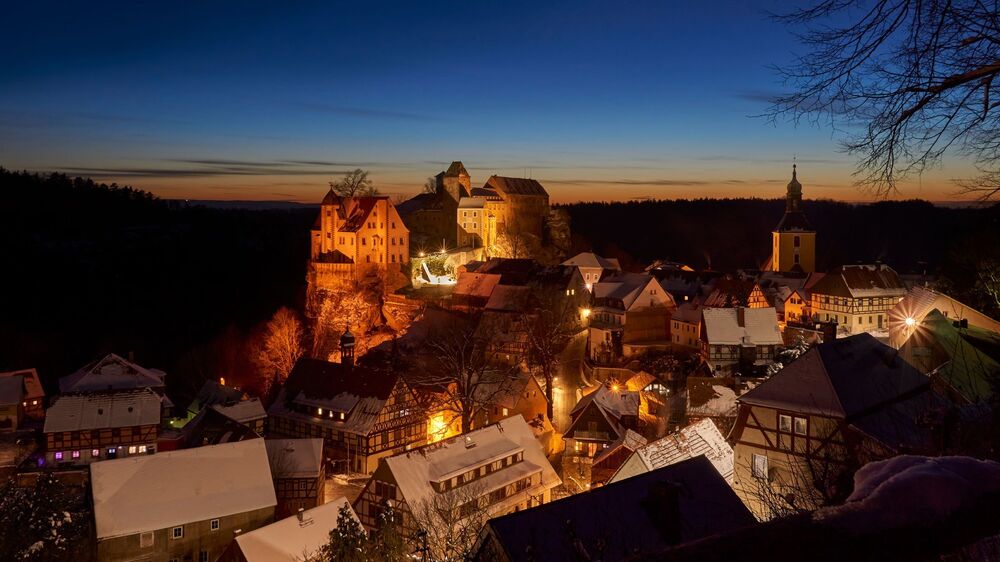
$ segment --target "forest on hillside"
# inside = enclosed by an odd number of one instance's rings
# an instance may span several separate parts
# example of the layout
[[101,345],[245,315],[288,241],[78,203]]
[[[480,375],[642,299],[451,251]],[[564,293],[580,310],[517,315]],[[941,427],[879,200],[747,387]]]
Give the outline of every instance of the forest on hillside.
[[[309,247],[309,229],[317,211],[312,208],[248,209],[193,206],[159,199],[144,191],[55,174],[46,176],[0,170],[0,244],[5,283],[0,295],[0,371],[35,366],[52,390],[58,378],[107,353],[134,354],[138,363],[166,370],[172,392],[189,395],[204,378],[222,376],[238,381],[247,364],[240,352],[248,338],[282,305],[301,309]],[[904,272],[926,271],[941,275],[956,296],[981,307],[976,275],[982,263],[1000,263],[1000,207],[953,209],[918,201],[856,205],[827,201],[806,201],[806,211],[818,232],[819,268],[880,259]],[[620,259],[627,269],[638,270],[655,259],[669,259],[719,270],[756,266],[768,256],[770,231],[783,212],[783,201],[751,199],[578,203],[565,207],[571,215],[574,251],[589,250]]]
[[144,191],[55,174],[43,176],[0,170],[0,252],[4,266],[4,288],[0,294],[0,371],[35,366],[52,391],[58,378],[107,353],[132,354],[140,364],[165,370],[171,391],[186,395],[206,377],[223,375],[239,379],[237,358],[225,357],[226,341],[240,343],[281,306],[296,306],[303,296],[310,227],[316,210],[228,210],[192,207],[161,200]]

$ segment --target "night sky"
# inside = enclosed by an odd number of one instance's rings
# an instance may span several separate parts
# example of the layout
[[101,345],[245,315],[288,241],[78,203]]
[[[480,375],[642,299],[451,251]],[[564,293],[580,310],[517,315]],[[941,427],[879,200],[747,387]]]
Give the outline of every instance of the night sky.
[[[787,10],[787,3],[629,1],[367,2],[274,2],[263,2],[37,2],[7,3],[0,47],[0,165],[12,169],[59,171],[135,185],[167,198],[319,201],[330,178],[354,167],[369,169],[380,190],[391,195],[417,193],[425,178],[462,159],[479,185],[492,173],[541,179],[556,201],[713,196],[782,196],[795,154],[807,197],[865,200],[852,182],[853,160],[838,151],[838,134],[827,126],[772,124],[757,116],[783,85],[769,66],[784,63],[802,49],[788,29],[768,18],[767,10]],[[950,178],[964,174],[966,165],[951,159],[949,166],[902,185],[903,196],[938,200],[951,198]]]

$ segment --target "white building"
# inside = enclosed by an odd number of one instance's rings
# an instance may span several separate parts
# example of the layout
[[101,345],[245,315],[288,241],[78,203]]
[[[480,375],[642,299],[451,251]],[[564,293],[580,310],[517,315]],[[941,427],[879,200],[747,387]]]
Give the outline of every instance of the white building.
[[410,531],[415,529],[413,514],[423,512],[428,506],[454,508],[464,517],[483,510],[491,517],[549,502],[551,489],[562,483],[546,457],[531,428],[521,415],[516,415],[491,425],[398,455],[382,459],[354,506],[357,515],[368,529],[374,528],[382,506],[388,501],[395,502],[397,513],[401,513],[404,529]]

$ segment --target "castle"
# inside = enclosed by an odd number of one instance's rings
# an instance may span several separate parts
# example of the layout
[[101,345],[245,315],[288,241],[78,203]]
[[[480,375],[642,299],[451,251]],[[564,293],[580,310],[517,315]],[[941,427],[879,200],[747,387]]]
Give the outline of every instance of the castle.
[[360,281],[367,277],[375,277],[381,272],[401,272],[409,265],[410,252],[409,231],[387,196],[340,197],[331,189],[323,199],[320,212],[311,231],[311,258],[309,263],[308,278],[310,294],[315,294],[316,290],[346,282]]
[[482,187],[472,188],[471,177],[461,161],[454,161],[448,168],[435,176],[435,192],[420,194],[401,204],[399,211],[413,235],[414,243],[428,251],[459,248],[482,249],[487,256],[505,256],[503,241],[515,236],[536,241],[539,245],[547,235],[546,226],[550,211],[548,194],[542,185],[534,179],[491,176]]

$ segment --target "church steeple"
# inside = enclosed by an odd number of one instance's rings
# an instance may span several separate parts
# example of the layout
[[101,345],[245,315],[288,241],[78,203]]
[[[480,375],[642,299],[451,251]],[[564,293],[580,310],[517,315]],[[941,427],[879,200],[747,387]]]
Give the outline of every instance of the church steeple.
[[787,184],[786,203],[786,212],[792,212],[801,211],[802,191],[802,185],[797,181],[796,164],[793,164],[792,180]]
[[813,272],[815,265],[815,232],[803,210],[802,199],[802,186],[797,177],[797,165],[793,163],[792,176],[786,188],[786,210],[772,234],[773,240],[770,267],[771,271],[790,271]]

